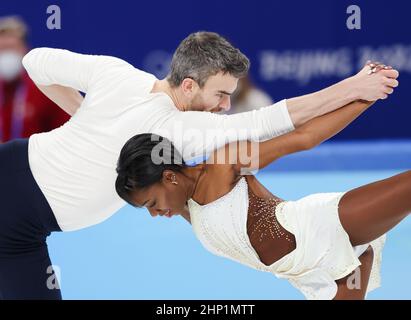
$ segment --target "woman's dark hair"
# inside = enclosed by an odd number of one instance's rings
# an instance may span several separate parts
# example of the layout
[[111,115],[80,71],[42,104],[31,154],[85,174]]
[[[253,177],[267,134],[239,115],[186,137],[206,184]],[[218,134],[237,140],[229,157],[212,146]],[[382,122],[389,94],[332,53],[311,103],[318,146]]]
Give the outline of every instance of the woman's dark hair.
[[119,196],[128,203],[134,206],[130,199],[130,195],[132,191],[148,187],[156,183],[161,181],[164,170],[170,170],[180,172],[186,165],[183,160],[181,155],[171,142],[166,138],[154,134],[146,133],[137,135],[128,140],[121,150],[116,169],[118,175],[115,184],[116,190]]

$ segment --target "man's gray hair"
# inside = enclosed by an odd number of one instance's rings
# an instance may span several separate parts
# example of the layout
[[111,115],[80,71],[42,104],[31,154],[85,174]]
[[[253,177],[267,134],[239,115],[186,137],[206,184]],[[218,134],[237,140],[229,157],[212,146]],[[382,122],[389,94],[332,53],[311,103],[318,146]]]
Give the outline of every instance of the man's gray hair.
[[200,87],[203,87],[208,78],[221,72],[225,74],[227,73],[237,78],[241,78],[247,75],[250,64],[249,59],[238,49],[234,47],[224,38],[217,33],[209,32],[197,32],[191,34],[180,43],[173,56],[170,73],[167,78],[168,81],[172,87],[178,87],[185,78],[190,78],[196,81]]

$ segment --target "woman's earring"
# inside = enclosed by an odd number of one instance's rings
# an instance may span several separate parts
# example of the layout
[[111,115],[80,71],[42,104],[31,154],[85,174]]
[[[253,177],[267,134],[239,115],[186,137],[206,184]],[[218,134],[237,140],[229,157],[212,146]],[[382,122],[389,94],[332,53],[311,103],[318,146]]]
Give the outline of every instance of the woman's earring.
[[177,178],[174,176],[172,177],[173,181],[172,179],[172,184],[178,185],[178,182],[174,180]]

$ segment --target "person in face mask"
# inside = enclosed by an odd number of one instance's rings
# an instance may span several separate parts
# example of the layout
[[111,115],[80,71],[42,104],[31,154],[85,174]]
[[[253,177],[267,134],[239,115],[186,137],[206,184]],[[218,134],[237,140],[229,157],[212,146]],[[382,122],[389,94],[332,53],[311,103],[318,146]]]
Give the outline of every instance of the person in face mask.
[[0,17],[0,143],[19,138],[24,138],[36,133],[49,131],[62,125],[71,117],[41,93],[25,72],[22,66],[22,59],[28,50],[26,38],[27,38],[27,26],[20,18],[13,16]]

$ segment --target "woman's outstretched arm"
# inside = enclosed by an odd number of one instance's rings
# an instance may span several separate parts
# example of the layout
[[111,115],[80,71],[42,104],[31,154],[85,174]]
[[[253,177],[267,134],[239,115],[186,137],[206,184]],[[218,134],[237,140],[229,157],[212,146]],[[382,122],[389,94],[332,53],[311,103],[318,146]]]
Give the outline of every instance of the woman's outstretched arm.
[[[225,163],[232,164],[236,172],[243,174],[247,171],[255,170],[266,166],[277,159],[288,154],[310,149],[316,146],[335,135],[347,126],[371,106],[375,102],[361,101],[355,101],[340,109],[311,120],[302,126],[291,132],[281,136],[260,143],[247,141],[242,141],[229,144],[224,148]],[[220,150],[211,160],[215,163],[222,163]]]
[[339,133],[357,118],[372,105],[376,102],[362,101],[357,101],[349,104],[343,108],[314,119],[305,125],[301,127],[302,133],[306,138],[306,149],[310,149],[318,145]]

